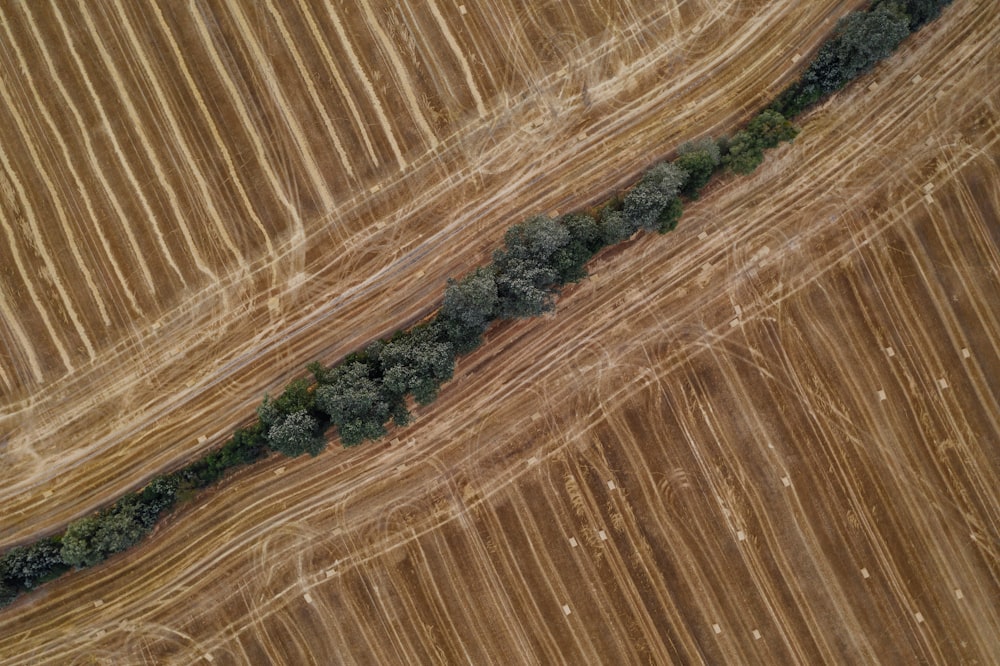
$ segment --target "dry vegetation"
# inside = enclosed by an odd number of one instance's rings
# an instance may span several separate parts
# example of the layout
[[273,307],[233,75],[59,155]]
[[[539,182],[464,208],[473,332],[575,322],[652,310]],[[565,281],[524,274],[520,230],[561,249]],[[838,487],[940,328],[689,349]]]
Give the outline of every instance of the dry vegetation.
[[[598,259],[592,278],[561,299],[557,316],[500,328],[480,351],[464,360],[438,402],[392,441],[304,460],[277,459],[239,475],[175,517],[144,546],[97,569],[65,577],[0,614],[0,658],[9,663],[191,663],[208,656],[216,663],[701,663],[991,663],[1000,661],[1000,497],[1000,318],[995,305],[1000,283],[1000,24],[991,0],[960,1],[874,73],[808,117],[795,144],[779,149],[752,178],[728,180],[690,208],[679,230]],[[530,138],[499,123],[502,151],[454,159],[511,160],[510,180],[463,171],[452,180],[430,161],[422,182],[403,175],[363,207],[397,211],[382,228],[368,227],[376,252],[336,254],[334,233],[302,266],[312,278],[298,287],[307,298],[351,285],[344,298],[297,316],[282,286],[270,328],[231,328],[247,339],[236,352],[216,340],[194,350],[231,361],[193,373],[191,399],[224,378],[231,407],[220,417],[186,425],[171,413],[142,440],[146,459],[113,423],[105,439],[53,473],[75,475],[79,487],[54,487],[59,495],[92,501],[125,482],[95,477],[117,455],[131,480],[194,449],[195,428],[215,427],[256,394],[251,381],[311,352],[331,353],[410,318],[440,292],[435,279],[478,256],[502,230],[481,222],[482,209],[557,206],[600,182],[599,173],[636,167],[645,139],[676,139],[660,107],[671,93],[627,89],[627,78],[607,78],[626,99],[590,116],[583,101],[570,118],[591,118],[590,139],[565,147],[565,117],[548,120],[534,140],[558,139],[529,160]],[[691,70],[721,68],[711,82],[726,94],[788,74],[766,51],[780,34],[735,11],[704,20],[747,22],[750,72],[730,71],[721,52],[701,52]],[[695,134],[741,113],[704,84],[697,109],[679,104],[677,126]],[[399,194],[419,182],[419,195],[472,203],[448,220],[400,207]],[[45,439],[35,468],[12,453],[14,482],[41,490],[43,468],[72,447]],[[26,533],[71,511],[12,497],[24,519],[4,520],[5,534]],[[40,432],[58,432],[54,404],[49,419],[20,420],[11,442],[25,442],[28,422]],[[526,183],[572,155],[574,162],[530,195]],[[180,404],[148,406],[131,424],[145,427],[161,409],[199,416]],[[797,40],[823,25],[800,16],[784,24]],[[234,313],[207,307],[185,325],[194,328]],[[424,233],[412,253],[395,249],[408,233]],[[394,224],[408,217],[423,220],[422,232]],[[469,129],[453,149],[459,155],[477,135]],[[637,45],[632,64],[651,78]],[[527,100],[508,114],[538,112]],[[497,100],[480,92],[488,116]],[[288,182],[309,183],[306,167]],[[257,279],[285,266],[274,260]],[[175,398],[168,382],[156,397]]]

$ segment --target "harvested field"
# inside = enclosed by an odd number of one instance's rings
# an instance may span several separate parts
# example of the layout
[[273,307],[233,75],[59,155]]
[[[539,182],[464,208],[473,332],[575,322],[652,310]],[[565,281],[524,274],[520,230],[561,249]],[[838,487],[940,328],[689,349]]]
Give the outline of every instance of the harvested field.
[[564,295],[556,316],[499,328],[484,348],[465,360],[437,403],[391,441],[305,460],[274,459],[232,479],[158,531],[148,544],[97,569],[68,576],[0,615],[0,656],[11,663],[140,663],[342,662],[347,663],[994,663],[1000,660],[1000,497],[1000,313],[1000,72],[1000,24],[992,1],[958,2],[870,76],[807,117],[797,142],[775,151],[753,177],[725,181],[690,208],[677,233],[644,238],[596,261],[591,279]]
[[9,2],[0,7],[4,48],[0,56],[0,267],[0,453],[2,460],[0,548],[52,531],[148,479],[205,451],[250,417],[264,390],[278,387],[313,359],[332,360],[425,314],[440,296],[446,279],[484,260],[507,226],[531,212],[578,207],[604,196],[682,140],[734,125],[794,76],[796,53],[806,54],[858,0],[810,2],[555,2],[427,3],[418,11],[396,3],[360,2],[358,11],[316,0],[249,3],[218,0],[132,4],[115,0],[103,3]]

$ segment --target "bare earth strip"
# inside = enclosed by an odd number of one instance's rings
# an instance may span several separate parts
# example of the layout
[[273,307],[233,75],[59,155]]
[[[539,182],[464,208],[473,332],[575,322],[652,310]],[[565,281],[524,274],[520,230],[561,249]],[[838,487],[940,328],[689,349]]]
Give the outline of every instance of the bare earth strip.
[[[85,67],[89,78],[63,81],[98,128],[105,108],[119,144],[135,148],[135,160],[120,160],[113,141],[94,139],[97,163],[81,157],[78,177],[103,201],[103,177],[115,190],[123,212],[136,215],[139,242],[155,254],[155,226],[143,224],[147,204],[156,215],[185,280],[179,280],[166,255],[155,259],[163,274],[156,301],[143,302],[145,317],[129,317],[106,264],[82,260],[107,279],[110,325],[92,333],[95,358],[75,348],[77,339],[44,282],[30,283],[45,261],[19,247],[48,247],[59,225],[24,226],[3,218],[28,287],[5,291],[7,309],[25,312],[20,335],[6,337],[20,347],[37,337],[38,349],[13,349],[0,357],[12,388],[3,393],[0,414],[1,500],[0,548],[56,529],[163,470],[180,464],[215,444],[251,413],[264,391],[280,385],[312,359],[332,360],[423,315],[439,300],[446,279],[484,260],[508,225],[532,211],[577,208],[603,196],[684,139],[725,128],[745,117],[795,73],[794,53],[806,53],[855,2],[730,4],[727,11],[709,11],[708,4],[630,4],[630,10],[603,15],[600,3],[568,11],[558,2],[524,13],[522,2],[497,3],[494,15],[436,5],[466,60],[487,111],[482,120],[452,46],[425,54],[420,44],[443,44],[436,17],[423,14],[434,39],[416,39],[409,25],[390,21],[395,5],[340,17],[358,55],[348,82],[358,107],[374,121],[370,136],[381,156],[377,170],[364,159],[364,138],[346,114],[336,128],[359,149],[352,182],[334,151],[313,145],[314,166],[297,149],[310,136],[328,137],[321,119],[327,101],[298,90],[299,108],[278,110],[274,101],[294,94],[291,79],[276,74],[328,53],[347,62],[324,7],[310,9],[320,29],[295,28],[264,9],[243,15],[242,25],[255,32],[255,50],[222,40],[229,24],[203,3],[168,3],[141,13],[123,3],[103,8],[63,7],[48,26],[49,7],[34,18],[56,69]],[[52,257],[52,270],[72,301],[87,297],[68,251]],[[79,63],[58,41],[60,23],[77,25]],[[375,133],[379,108],[398,100],[391,133]],[[328,211],[311,186],[318,169],[338,206]],[[412,96],[435,111],[429,127],[403,101]],[[35,168],[29,150],[8,155],[12,172]],[[524,24],[517,63],[504,62],[518,21]],[[133,253],[115,251],[125,275],[141,274]],[[0,123],[0,142],[19,144],[14,123]],[[35,357],[44,383],[14,360]],[[316,82],[316,94],[339,96],[344,91]],[[442,94],[465,89],[466,107]],[[71,173],[52,172],[51,182],[72,183]],[[78,125],[70,112],[55,122],[70,129]],[[329,39],[324,48],[308,47],[316,33]],[[303,113],[290,130],[281,114]],[[545,31],[561,37],[556,43],[536,40]],[[393,140],[409,166],[400,171]],[[267,92],[273,85],[287,86],[279,98]],[[83,46],[102,39],[116,48]],[[385,25],[366,28],[369,14]],[[82,217],[74,225],[106,224]],[[407,84],[405,95],[393,89],[396,81]],[[301,37],[294,49],[279,41]],[[44,135],[25,138],[47,146]]]
[[212,663],[454,663],[992,663],[1000,661],[1000,533],[1000,380],[1000,318],[994,304],[1000,285],[1000,77],[1000,24],[991,1],[959,2],[873,74],[810,115],[797,142],[776,151],[753,177],[726,181],[690,208],[677,233],[647,237],[597,260],[592,278],[565,294],[554,317],[504,326],[462,364],[439,400],[388,442],[291,461],[278,457],[228,481],[163,527],[144,546],[98,568],[61,579],[0,615],[0,654],[6,662]]

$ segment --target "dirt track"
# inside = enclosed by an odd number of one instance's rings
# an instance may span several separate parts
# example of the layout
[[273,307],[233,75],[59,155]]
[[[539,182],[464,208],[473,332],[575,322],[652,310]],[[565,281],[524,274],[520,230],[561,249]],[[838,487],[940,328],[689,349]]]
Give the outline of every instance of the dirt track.
[[596,2],[567,11],[561,2],[523,12],[521,2],[493,2],[489,11],[441,4],[433,11],[400,15],[394,5],[367,7],[350,22],[318,3],[264,3],[251,12],[241,3],[191,1],[137,14],[128,3],[3,6],[0,21],[11,46],[0,57],[8,122],[0,123],[4,151],[2,281],[0,452],[2,457],[0,548],[51,531],[221,441],[272,390],[317,357],[329,362],[426,312],[440,296],[446,279],[484,260],[507,226],[529,212],[578,206],[609,191],[608,173],[627,183],[657,151],[741,119],[788,80],[796,51],[805,53],[854,2],[774,3],[630,3],[620,8]]
[[596,264],[594,277],[561,299],[557,316],[501,328],[459,371],[439,401],[392,442],[300,461],[274,460],[226,484],[136,551],[96,570],[63,579],[0,616],[0,655],[12,663],[74,660],[190,663],[207,654],[217,663],[276,661],[319,664],[332,654],[345,663],[475,662],[618,663],[990,663],[1000,660],[999,563],[1000,319],[994,301],[1000,287],[1000,78],[1000,26],[992,2],[959,2],[864,83],[815,112],[794,144],[777,151],[753,177],[726,182],[689,210],[677,233],[643,239]]

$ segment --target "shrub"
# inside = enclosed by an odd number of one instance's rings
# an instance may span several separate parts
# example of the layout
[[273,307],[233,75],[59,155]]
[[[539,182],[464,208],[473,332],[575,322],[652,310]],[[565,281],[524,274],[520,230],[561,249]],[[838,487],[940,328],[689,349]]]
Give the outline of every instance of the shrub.
[[679,198],[674,197],[662,213],[658,221],[659,225],[658,230],[660,234],[673,230],[677,225],[683,213],[683,204]]
[[257,412],[264,433],[284,417],[303,410],[308,411],[313,408],[314,397],[308,381],[300,378],[290,382],[280,396],[273,398],[266,394],[262,404],[258,407]]
[[764,150],[777,146],[780,142],[793,140],[799,131],[783,115],[769,108],[759,114],[742,130],[736,133],[730,141],[728,147],[728,152],[723,161],[736,173],[747,174],[755,170],[764,159]]

